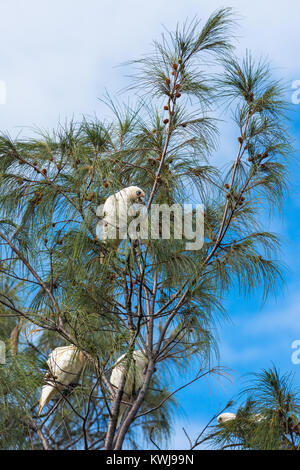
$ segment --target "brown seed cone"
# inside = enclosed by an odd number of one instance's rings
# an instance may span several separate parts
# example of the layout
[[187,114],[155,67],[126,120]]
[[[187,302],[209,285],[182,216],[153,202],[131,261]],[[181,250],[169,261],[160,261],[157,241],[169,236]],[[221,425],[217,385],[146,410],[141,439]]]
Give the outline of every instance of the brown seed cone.
[[10,335],[10,340],[11,354],[13,358],[15,358],[17,354],[18,350],[18,343],[20,331],[20,326],[18,322],[13,329]]
[[243,142],[243,138],[242,137],[238,137],[238,141],[241,145]]
[[164,119],[163,122],[165,124],[167,124],[169,121],[169,119]]
[[167,111],[168,109],[169,111],[169,108],[166,104],[163,109]]

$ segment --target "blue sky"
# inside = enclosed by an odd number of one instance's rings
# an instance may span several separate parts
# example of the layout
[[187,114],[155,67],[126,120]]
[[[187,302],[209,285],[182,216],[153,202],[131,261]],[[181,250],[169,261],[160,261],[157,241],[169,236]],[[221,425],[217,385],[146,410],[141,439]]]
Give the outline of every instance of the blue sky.
[[[284,79],[293,93],[292,82],[300,79],[299,46],[299,27],[300,3],[295,0],[276,2],[269,0],[233,1],[153,0],[149,2],[133,1],[79,0],[33,0],[5,2],[1,0],[0,52],[1,56],[0,78],[6,85],[6,104],[0,104],[0,130],[7,130],[13,135],[31,135],[32,127],[49,128],[56,127],[57,123],[71,117],[80,119],[82,115],[96,115],[101,119],[108,116],[108,112],[97,98],[102,97],[106,88],[113,95],[129,81],[124,75],[129,71],[115,66],[149,51],[152,39],[158,38],[164,25],[169,29],[175,28],[176,23],[195,16],[205,19],[214,9],[224,6],[233,6],[240,17],[237,48],[238,54],[243,54],[246,48],[251,50],[255,57],[268,57],[275,70],[275,75]],[[291,343],[300,337],[299,307],[300,301],[300,256],[298,248],[300,244],[300,206],[299,167],[296,158],[291,165],[291,196],[285,201],[283,214],[268,222],[268,228],[281,234],[284,239],[282,258],[289,267],[285,292],[279,292],[276,300],[270,298],[262,308],[259,298],[246,301],[233,292],[226,302],[231,320],[218,327],[221,363],[233,370],[233,382],[219,382],[213,379],[196,383],[178,395],[183,410],[176,422],[176,429],[171,446],[175,448],[185,448],[187,443],[182,431],[182,425],[194,436],[216,411],[240,390],[244,373],[270,367],[272,360],[283,371],[295,372],[295,382],[300,386],[300,366],[291,362]],[[225,126],[219,154],[230,155],[233,128],[229,121]],[[291,130],[299,150],[300,105],[293,105]]]

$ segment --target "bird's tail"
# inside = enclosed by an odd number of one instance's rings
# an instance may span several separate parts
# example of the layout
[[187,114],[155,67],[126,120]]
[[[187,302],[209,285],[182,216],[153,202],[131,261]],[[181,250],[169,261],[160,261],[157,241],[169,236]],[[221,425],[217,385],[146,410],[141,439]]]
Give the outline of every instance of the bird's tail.
[[127,407],[127,405],[123,403],[120,403],[119,412],[117,423],[117,427],[119,426],[124,412]]
[[44,407],[50,400],[55,393],[56,391],[55,387],[54,387],[51,385],[44,385],[42,388],[41,396],[40,398],[39,407],[38,416],[41,414],[42,410]]

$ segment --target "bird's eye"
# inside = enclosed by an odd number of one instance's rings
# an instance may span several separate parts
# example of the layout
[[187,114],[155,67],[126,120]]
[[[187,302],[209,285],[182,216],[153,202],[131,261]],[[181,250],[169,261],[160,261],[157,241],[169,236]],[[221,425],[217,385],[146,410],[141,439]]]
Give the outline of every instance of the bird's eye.
[[141,194],[141,191],[137,191],[136,194],[138,196],[142,195]]

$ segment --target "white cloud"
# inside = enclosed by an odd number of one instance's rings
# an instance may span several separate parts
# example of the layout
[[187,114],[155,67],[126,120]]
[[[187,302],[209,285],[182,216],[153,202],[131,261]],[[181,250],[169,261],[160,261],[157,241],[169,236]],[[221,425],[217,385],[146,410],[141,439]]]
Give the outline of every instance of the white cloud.
[[45,0],[41,3],[37,0],[12,0],[1,4],[1,24],[0,37],[1,59],[0,80],[7,82],[7,105],[0,107],[0,128],[10,130],[18,126],[32,126],[51,127],[56,125],[58,119],[86,114],[103,113],[104,109],[97,100],[106,87],[113,92],[125,85],[124,70],[113,67],[127,60],[135,58],[149,51],[152,40],[160,35],[163,24],[170,29],[175,28],[176,22],[195,15],[205,18],[215,9],[221,6],[234,6],[242,17],[241,28],[237,30],[240,43],[239,49],[244,51],[246,47],[253,49],[256,55],[267,55],[279,69],[279,73],[291,80],[300,78],[298,55],[298,34],[299,2],[275,3],[271,0],[246,2],[213,0],[207,3],[191,0],[175,3],[171,0],[146,2],[132,0],[111,2],[88,0],[83,3],[78,0]]

